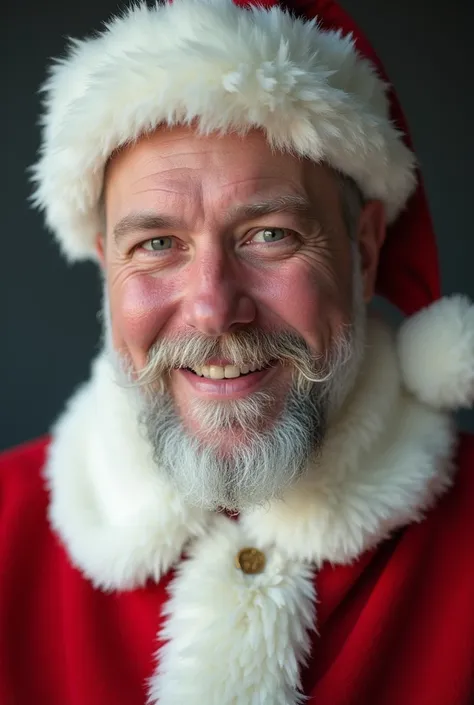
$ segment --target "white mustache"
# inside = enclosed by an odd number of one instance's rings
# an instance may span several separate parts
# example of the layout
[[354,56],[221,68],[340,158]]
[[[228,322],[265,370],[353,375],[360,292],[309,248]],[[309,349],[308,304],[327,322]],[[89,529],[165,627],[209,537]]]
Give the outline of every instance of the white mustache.
[[174,338],[164,338],[156,343],[150,348],[146,365],[133,375],[134,384],[141,386],[155,385],[174,369],[198,367],[213,358],[225,358],[231,364],[238,366],[249,364],[264,366],[270,362],[293,366],[303,380],[311,383],[328,381],[333,369],[344,363],[349,358],[351,350],[348,336],[344,335],[332,346],[329,354],[314,353],[302,337],[290,332],[269,333],[256,329],[226,334],[217,339],[195,334]]

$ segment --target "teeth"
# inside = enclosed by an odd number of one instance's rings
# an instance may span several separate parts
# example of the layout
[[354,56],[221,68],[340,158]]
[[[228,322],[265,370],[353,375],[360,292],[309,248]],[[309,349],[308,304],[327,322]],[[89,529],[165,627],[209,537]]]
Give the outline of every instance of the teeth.
[[225,367],[216,365],[210,365],[198,366],[191,369],[199,376],[219,380],[224,378],[229,379],[237,378],[241,375],[263,369],[265,365],[258,366],[254,364],[252,365],[244,365],[240,366],[232,365],[226,365]]
[[212,379],[224,379],[225,375],[225,368],[220,366],[212,365],[209,368],[209,377]]
[[240,376],[241,372],[240,368],[236,366],[232,365],[227,365],[225,368],[225,372],[224,377],[227,378],[236,378]]

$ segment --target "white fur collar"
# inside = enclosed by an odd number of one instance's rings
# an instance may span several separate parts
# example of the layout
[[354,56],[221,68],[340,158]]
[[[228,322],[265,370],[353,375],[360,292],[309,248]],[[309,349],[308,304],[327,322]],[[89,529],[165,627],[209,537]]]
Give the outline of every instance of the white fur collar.
[[[349,562],[396,527],[417,520],[449,481],[454,433],[448,416],[422,405],[402,389],[390,330],[379,321],[370,321],[366,359],[356,387],[346,407],[330,429],[320,461],[281,501],[241,516],[240,523],[250,539],[267,546],[276,545],[286,556],[318,564],[324,561]],[[141,435],[132,406],[118,385],[104,355],[94,362],[91,380],[76,393],[54,429],[46,470],[51,492],[50,518],[74,562],[98,587],[123,589],[143,584],[149,577],[156,580],[178,560],[188,540],[206,533],[214,519],[212,513],[185,505],[167,479],[156,472],[146,440]]]
[[[320,460],[283,500],[240,516],[239,521],[186,506],[169,483],[154,467],[146,440],[140,434],[135,414],[122,390],[114,383],[111,369],[103,356],[95,361],[91,380],[76,394],[55,429],[46,470],[51,492],[50,518],[77,567],[99,587],[122,589],[142,584],[149,577],[156,580],[174,563],[177,567],[170,598],[164,608],[166,618],[161,638],[165,643],[157,656],[158,667],[149,684],[149,703],[164,705],[181,705],[185,702],[213,705],[298,705],[304,701],[300,688],[300,667],[308,660],[310,644],[309,631],[315,627],[317,567],[324,561],[347,563],[384,538],[394,528],[420,519],[422,513],[449,484],[454,436],[449,417],[422,405],[403,390],[391,333],[381,322],[370,322],[367,355],[354,392],[329,431]],[[263,573],[246,575],[233,562],[240,549],[250,546],[263,551],[266,561]],[[186,560],[179,560],[185,548]]]

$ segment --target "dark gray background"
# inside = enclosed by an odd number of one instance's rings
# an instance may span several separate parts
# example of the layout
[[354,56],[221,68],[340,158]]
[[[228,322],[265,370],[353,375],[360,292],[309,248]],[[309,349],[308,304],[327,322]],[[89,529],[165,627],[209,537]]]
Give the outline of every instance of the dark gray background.
[[[62,53],[66,36],[82,36],[97,27],[121,6],[110,0],[59,2],[31,0],[9,3],[2,17],[1,30],[2,88],[1,133],[3,137],[2,202],[0,211],[2,238],[0,285],[1,309],[0,449],[47,432],[72,390],[88,375],[90,361],[98,346],[100,280],[93,264],[68,266],[62,261],[50,235],[45,232],[40,216],[26,205],[29,188],[25,170],[34,161],[39,139],[37,120],[39,106],[38,87],[44,76],[48,57]],[[471,231],[473,142],[473,85],[470,49],[472,44],[473,4],[467,0],[451,0],[449,4],[425,0],[342,0],[342,5],[353,15],[378,52],[397,91],[407,116],[424,175],[439,244],[444,293],[465,292],[474,298],[474,239]],[[474,412],[459,415],[462,427],[474,429]]]

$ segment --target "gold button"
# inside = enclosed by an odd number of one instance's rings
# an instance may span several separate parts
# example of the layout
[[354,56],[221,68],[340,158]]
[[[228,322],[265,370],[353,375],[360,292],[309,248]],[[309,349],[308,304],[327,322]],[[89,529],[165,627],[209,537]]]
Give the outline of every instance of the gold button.
[[236,567],[237,567],[247,574],[256,574],[262,572],[265,566],[265,554],[256,548],[244,548],[240,550],[235,559]]

